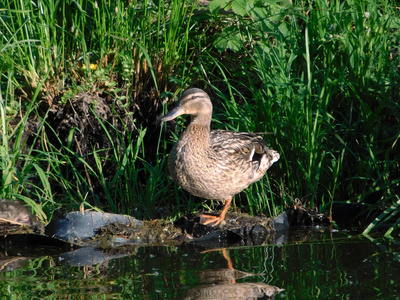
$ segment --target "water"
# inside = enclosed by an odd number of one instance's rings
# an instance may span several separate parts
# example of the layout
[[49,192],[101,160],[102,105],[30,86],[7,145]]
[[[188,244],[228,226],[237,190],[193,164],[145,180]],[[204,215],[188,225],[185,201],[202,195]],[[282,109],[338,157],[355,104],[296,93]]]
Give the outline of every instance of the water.
[[[133,247],[108,251],[107,255],[114,255],[119,258],[110,259],[98,264],[82,266],[71,265],[74,260],[60,259],[60,255],[47,256],[43,250],[42,256],[22,257],[15,254],[2,253],[0,264],[0,289],[1,299],[56,299],[61,298],[78,299],[223,299],[220,294],[237,293],[231,299],[240,299],[240,293],[250,299],[269,299],[265,296],[258,296],[249,297],[249,293],[255,293],[263,288],[269,291],[274,287],[284,289],[274,297],[278,299],[400,299],[400,247],[398,239],[376,239],[359,236],[352,237],[345,233],[313,232],[295,231],[285,238],[287,242],[271,245],[236,247],[209,250],[197,245]],[[203,298],[213,293],[220,296]]]

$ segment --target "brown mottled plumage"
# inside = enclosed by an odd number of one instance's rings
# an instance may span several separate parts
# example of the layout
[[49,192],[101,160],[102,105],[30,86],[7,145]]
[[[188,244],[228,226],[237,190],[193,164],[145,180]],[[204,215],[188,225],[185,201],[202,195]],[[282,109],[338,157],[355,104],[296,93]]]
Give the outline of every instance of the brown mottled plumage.
[[185,91],[174,109],[160,119],[163,122],[172,120],[181,115],[186,114],[191,115],[191,122],[171,151],[168,163],[170,174],[176,183],[193,195],[204,198],[217,200],[225,202],[225,206],[219,217],[202,215],[201,223],[216,225],[223,220],[231,202],[233,196],[246,188],[252,183],[259,180],[270,166],[279,159],[279,155],[276,151],[269,149],[261,136],[253,133],[244,133],[222,130],[210,131],[210,126],[212,115],[212,103],[207,93],[200,89],[194,88]]

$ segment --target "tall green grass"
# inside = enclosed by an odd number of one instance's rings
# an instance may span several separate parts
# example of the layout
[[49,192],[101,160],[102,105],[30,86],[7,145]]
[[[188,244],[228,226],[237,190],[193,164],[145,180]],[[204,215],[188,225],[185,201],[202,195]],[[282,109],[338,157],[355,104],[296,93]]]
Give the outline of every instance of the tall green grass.
[[[57,208],[71,209],[100,207],[148,218],[156,216],[156,211],[162,211],[171,188],[164,169],[165,159],[159,151],[161,141],[146,140],[146,136],[159,136],[160,129],[153,126],[144,129],[155,122],[163,107],[162,98],[169,96],[169,85],[190,80],[183,77],[187,70],[185,63],[190,52],[187,41],[193,25],[191,18],[197,2],[189,3],[182,1],[152,1],[114,2],[85,0],[57,2],[45,1],[10,1],[4,3],[4,9],[0,9],[0,25],[2,35],[0,39],[1,83],[1,95],[7,99],[2,102],[2,181],[1,190],[3,198],[15,198],[18,194],[31,204],[40,203],[44,197],[56,197],[52,211],[45,211],[50,218]],[[97,117],[97,127],[102,128],[113,149],[97,149],[94,144],[92,151],[82,152],[76,138],[80,128],[71,128],[66,137],[58,135],[57,124],[51,123],[56,111],[72,102],[73,97],[83,91],[106,94],[107,99],[112,99],[110,106],[119,108],[115,113],[122,113],[119,121]],[[35,170],[42,180],[51,181],[45,187],[15,180],[21,169],[24,159],[28,160],[29,171]],[[40,126],[39,131],[29,135],[29,143],[34,137],[34,143],[19,144],[22,133],[28,129],[26,122],[29,118],[36,119]],[[128,118],[137,130],[124,135],[119,130],[122,125],[128,130],[125,122]],[[17,118],[21,118],[16,130],[10,124]],[[149,149],[158,144],[157,151],[143,151],[145,144]],[[115,175],[110,179],[110,167],[116,169]],[[15,149],[7,148],[15,138]],[[27,156],[19,155],[19,151],[28,151]],[[118,122],[120,126],[116,128],[112,121]],[[30,154],[36,158],[30,161]],[[90,115],[97,115],[91,110]],[[45,170],[45,177],[40,170]]]
[[[227,76],[235,72],[229,64],[221,65],[214,73],[215,78],[225,77],[229,82],[229,89],[235,96],[220,99],[227,114],[233,118],[237,129],[257,131],[271,131],[275,134],[268,138],[272,147],[281,153],[278,170],[279,190],[271,188],[282,195],[282,200],[289,204],[297,197],[308,205],[326,211],[330,209],[333,202],[361,202],[368,208],[396,206],[399,189],[399,151],[398,140],[400,132],[399,85],[399,30],[400,20],[394,6],[388,2],[349,1],[312,1],[304,7],[271,3],[265,7],[260,1],[250,1],[246,7],[240,6],[241,1],[233,1],[230,6],[236,14],[227,16],[234,22],[241,15],[249,21],[238,28],[236,37],[243,46],[240,50],[230,46],[230,36],[223,29],[216,41],[216,46],[223,46],[239,53],[245,51],[240,65],[234,63],[233,68],[239,68],[245,76]],[[225,1],[212,1],[221,9],[225,9]],[[390,209],[391,216],[398,214],[395,209]]]
[[[109,85],[118,78],[114,72],[121,72],[123,82],[126,86],[125,96],[128,101],[130,96],[136,97],[139,89],[151,88],[167,90],[170,76],[178,64],[185,63],[184,59],[188,53],[187,42],[191,28],[191,17],[196,6],[196,1],[190,5],[182,1],[133,1],[129,2],[119,1],[115,2],[86,0],[55,2],[43,0],[35,1],[11,1],[5,1],[5,8],[1,12],[1,30],[3,34],[1,41],[2,48],[0,53],[3,63],[17,70],[16,74],[24,81],[24,91],[28,91],[37,86],[39,81],[45,74],[50,74],[44,85],[44,92],[52,97],[62,94],[73,84],[89,86],[98,81],[110,81]],[[173,74],[176,76],[184,74],[186,68],[181,68],[183,74]]]
[[[25,132],[33,129],[28,126],[36,127],[31,123],[27,119],[35,113],[36,107],[33,101],[26,109],[20,119],[12,124],[9,123],[9,114],[17,113],[12,109],[14,106],[12,96],[13,96],[12,83],[11,77],[9,77],[5,85],[0,86],[0,124],[1,128],[0,157],[0,198],[13,199],[17,199],[31,207],[32,209],[41,220],[46,223],[54,208],[54,201],[51,187],[46,172],[42,165],[43,156],[38,153],[35,146],[39,139],[38,135],[33,136],[33,141],[28,142],[28,136]],[[40,133],[44,126],[37,126]],[[4,94],[2,89],[3,86],[7,87]],[[33,201],[37,198],[38,202]]]

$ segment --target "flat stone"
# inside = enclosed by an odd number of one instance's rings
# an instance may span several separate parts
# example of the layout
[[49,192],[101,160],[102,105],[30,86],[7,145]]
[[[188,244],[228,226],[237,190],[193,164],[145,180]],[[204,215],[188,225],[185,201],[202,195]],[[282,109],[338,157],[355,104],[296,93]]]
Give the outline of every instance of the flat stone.
[[126,224],[135,224],[135,226],[141,226],[142,222],[133,217],[124,215],[91,211],[85,211],[84,213],[80,212],[72,212],[65,214],[53,221],[47,226],[45,231],[48,236],[53,236],[66,241],[74,242],[78,240],[93,238],[99,231],[99,230],[107,225],[115,223]]

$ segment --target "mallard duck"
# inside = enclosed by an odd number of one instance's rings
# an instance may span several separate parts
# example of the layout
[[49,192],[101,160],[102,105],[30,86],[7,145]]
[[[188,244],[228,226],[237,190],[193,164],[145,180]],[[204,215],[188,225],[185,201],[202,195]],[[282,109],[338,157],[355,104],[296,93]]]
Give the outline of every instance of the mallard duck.
[[219,200],[226,203],[219,216],[215,216],[204,214],[200,217],[200,224],[216,226],[223,221],[232,200],[232,197],[263,177],[266,171],[280,156],[277,152],[268,148],[266,143],[260,135],[253,133],[218,130],[210,131],[210,127],[213,107],[210,98],[206,92],[197,88],[192,88],[185,91],[180,98],[176,107],[161,118],[161,122],[171,121],[181,115],[187,114],[191,116],[191,122],[181,136],[169,155],[168,166],[170,175],[175,182],[185,190],[195,196],[207,199]]

